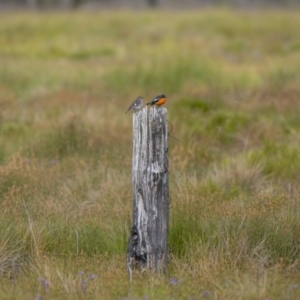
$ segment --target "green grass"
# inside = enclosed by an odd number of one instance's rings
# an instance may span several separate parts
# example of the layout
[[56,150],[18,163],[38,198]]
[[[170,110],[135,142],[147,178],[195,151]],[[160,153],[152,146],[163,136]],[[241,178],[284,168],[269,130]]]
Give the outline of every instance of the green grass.
[[[0,299],[7,299],[219,299],[298,299],[300,295],[300,227],[299,202],[300,142],[299,103],[300,87],[299,67],[300,11],[256,11],[246,12],[217,9],[191,12],[136,12],[126,11],[87,13],[7,13],[1,15],[0,24]],[[132,205],[131,186],[132,116],[124,113],[133,99],[140,94],[148,101],[161,92],[167,95],[168,118],[173,127],[172,134],[177,140],[169,139],[170,190],[169,266],[166,275],[135,274],[133,283],[129,285],[125,263],[127,242],[130,230]]]

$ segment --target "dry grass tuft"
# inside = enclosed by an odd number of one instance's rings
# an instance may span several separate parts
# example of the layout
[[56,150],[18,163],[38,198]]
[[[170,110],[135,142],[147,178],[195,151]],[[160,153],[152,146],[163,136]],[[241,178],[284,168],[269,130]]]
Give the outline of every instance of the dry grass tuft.
[[212,184],[225,189],[233,189],[238,187],[247,191],[253,192],[258,191],[265,185],[266,181],[266,177],[263,175],[264,167],[263,163],[250,161],[246,157],[238,157],[227,159],[222,162],[220,166],[214,165],[208,172],[204,181],[207,181],[207,184]]

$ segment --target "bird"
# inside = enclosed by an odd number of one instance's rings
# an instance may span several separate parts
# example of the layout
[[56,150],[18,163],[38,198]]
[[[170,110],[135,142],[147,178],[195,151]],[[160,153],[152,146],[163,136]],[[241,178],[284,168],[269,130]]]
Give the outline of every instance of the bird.
[[150,102],[146,104],[149,105],[155,105],[159,106],[163,105],[166,101],[167,99],[165,95],[166,94],[161,94],[157,96]]
[[131,103],[131,104],[128,109],[125,113],[127,113],[129,110],[134,109],[136,111],[140,110],[142,108],[143,104],[143,99],[144,101],[143,97],[139,96]]

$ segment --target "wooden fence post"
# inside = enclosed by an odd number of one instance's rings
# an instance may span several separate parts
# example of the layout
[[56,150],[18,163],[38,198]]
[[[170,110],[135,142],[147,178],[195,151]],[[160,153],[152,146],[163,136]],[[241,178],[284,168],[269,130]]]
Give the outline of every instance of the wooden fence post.
[[167,111],[164,107],[155,107],[145,108],[133,114],[133,154],[132,171],[133,193],[133,220],[130,237],[128,242],[127,257],[127,264],[130,280],[132,279],[132,271],[135,267],[141,270],[149,270],[157,272],[165,272],[167,265],[167,244],[168,222],[169,197],[168,176],[168,148]]

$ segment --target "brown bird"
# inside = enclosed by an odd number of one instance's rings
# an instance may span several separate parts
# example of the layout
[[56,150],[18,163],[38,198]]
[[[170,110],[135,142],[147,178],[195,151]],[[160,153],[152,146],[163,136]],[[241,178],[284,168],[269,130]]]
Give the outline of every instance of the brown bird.
[[136,111],[140,110],[142,108],[143,104],[143,98],[140,96],[138,96],[131,104],[126,112],[126,114],[129,110],[134,109]]

